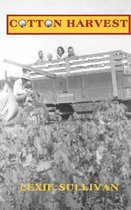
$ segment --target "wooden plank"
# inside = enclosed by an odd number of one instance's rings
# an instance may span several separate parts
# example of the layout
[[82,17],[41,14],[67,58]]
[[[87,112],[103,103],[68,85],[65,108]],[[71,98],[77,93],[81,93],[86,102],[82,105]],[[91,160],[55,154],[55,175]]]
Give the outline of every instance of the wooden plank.
[[84,59],[79,61],[78,59],[78,61],[72,60],[74,61],[70,60],[69,63],[70,61],[70,65],[77,65],[85,63],[89,63],[89,64],[94,62],[98,63],[96,62],[102,62],[100,63],[107,61],[105,62],[110,62],[110,57],[108,58],[101,57],[103,58],[96,58],[98,59],[94,58],[89,60],[90,59]]
[[12,61],[8,60],[4,60],[5,64],[6,63],[20,67],[21,67],[30,71],[32,71],[38,74],[41,74],[51,78],[55,78],[55,74],[54,73],[50,73],[36,68],[30,67],[32,66],[22,64]]
[[[120,59],[123,54],[123,52],[121,51],[110,51],[112,52],[100,53],[87,55],[81,56],[75,56],[74,58],[70,59],[66,62],[66,59],[56,60],[50,61],[52,62],[46,61],[45,61],[43,65],[25,65],[10,61],[5,60],[5,62],[7,62],[29,70],[36,73],[36,75],[40,74],[41,75],[46,75],[47,77],[54,78],[57,74],[57,77],[66,75],[67,73],[67,76],[70,76],[74,74],[86,74],[97,73],[101,73],[101,71],[110,71],[112,66],[111,62],[111,58],[112,56],[115,61],[114,62],[114,66],[116,71],[119,71],[124,69],[123,64],[123,62],[126,62],[127,58],[127,54],[124,58],[124,60]],[[46,76],[40,76],[43,78]]]
[[[76,60],[68,60],[68,61],[67,63],[67,59],[66,59],[60,63],[60,62],[52,64],[50,62],[47,66],[47,64],[36,67],[38,68],[36,69],[43,70],[41,69],[46,70],[50,70],[54,68],[54,69],[57,68],[66,67],[68,62],[69,62],[69,65],[72,66],[77,65],[75,66],[80,65],[86,64],[89,65],[93,63],[100,63],[102,64],[106,62],[110,62],[110,58],[106,59],[108,58],[101,58],[99,59],[87,60],[89,59],[78,60],[74,59]],[[36,68],[35,64],[33,67],[32,65],[32,67]]]
[[[100,74],[104,72],[111,72],[111,68],[109,69],[103,69],[105,70],[101,69],[99,71],[95,69],[96,70],[90,71],[79,72],[79,71],[69,75],[71,76],[69,77],[73,77],[74,76],[84,74],[82,75],[94,74],[98,74],[96,73]],[[42,80],[47,78],[44,76],[34,76],[30,79],[35,80]],[[62,77],[66,77],[66,72],[62,72],[65,74],[57,74],[56,72],[56,77],[59,78],[60,77],[61,78]]]
[[[91,54],[80,56],[76,56],[70,59],[69,60],[70,63],[79,62],[81,62],[81,58],[83,60],[88,60],[88,62],[98,60],[100,61],[101,59],[101,61],[104,60],[110,60],[110,56],[114,53],[117,55],[118,53],[118,55],[122,53],[122,51],[109,51],[111,52],[107,52],[101,53]],[[30,66],[40,68],[38,69],[49,68],[52,66],[56,67],[54,66],[56,65],[61,66],[65,65],[65,62],[66,58],[64,58],[64,59],[48,61],[44,61],[44,64],[40,65],[30,64]]]
[[[79,71],[80,70],[81,72],[82,68],[84,72],[85,70],[88,71],[92,71],[93,69],[96,70],[98,69],[99,72],[99,69],[98,68],[105,70],[103,69],[106,68],[111,68],[111,65],[107,64],[103,65],[99,64],[98,65],[94,64],[96,65],[85,66],[87,65],[83,66],[85,65],[75,66],[70,66],[70,70],[68,70],[70,74],[75,71]],[[67,71],[66,67],[62,67],[64,68],[55,69],[51,69],[51,70],[47,72],[52,72],[56,74],[59,73],[63,73],[63,72],[67,73]]]
[[[87,61],[77,62],[78,63],[74,62],[76,63],[70,63],[70,66],[66,65],[68,64],[68,62],[59,66],[60,65],[55,65],[56,68],[53,68],[53,66],[49,68],[46,69],[46,70],[48,69],[48,72],[52,72],[57,73],[62,72],[60,73],[65,72],[67,72],[67,74],[73,72],[71,71],[75,71],[83,69],[84,72],[86,68],[88,70],[86,71],[90,71],[94,70],[89,68],[100,68],[104,70],[105,67],[107,67],[111,68],[111,62],[109,60],[106,62],[99,61],[97,62],[92,62],[88,63]],[[123,65],[122,60],[116,60],[115,63],[116,69],[118,69],[118,70],[122,68]],[[69,67],[70,69],[70,70],[68,69]],[[42,66],[41,69],[43,68]]]
[[[83,72],[79,71],[76,71],[72,73],[70,73],[70,77],[73,77],[78,75],[82,76],[80,75],[86,75],[90,74],[88,75],[95,74],[101,74],[105,72],[111,72],[111,67],[109,68],[102,69],[102,68],[98,70],[97,69],[86,71],[81,71]],[[33,80],[42,80],[47,78],[45,76],[41,76],[35,75],[30,78]],[[56,71],[56,76],[57,78],[61,77],[59,78],[64,77],[66,77],[66,72],[60,72],[62,73],[58,72],[58,74]],[[124,67],[122,66],[118,68],[118,67],[116,68],[115,66],[115,70],[118,71],[123,71]]]
[[[119,53],[123,52],[120,50],[116,50],[118,51],[112,51],[100,53],[91,54],[79,56],[76,56],[73,58],[69,60],[73,60],[71,61],[76,60],[90,58],[96,57],[94,58],[98,59],[99,58],[100,60],[100,56],[102,58],[106,57],[110,57],[112,54],[113,53]],[[52,65],[50,64],[56,64],[60,63],[65,62],[65,58],[58,60],[57,59],[50,61],[44,61],[44,64],[40,65],[37,65],[33,63],[34,64],[29,64],[30,66],[34,66],[38,67],[48,64]]]
[[101,71],[103,68],[103,72],[106,68],[106,67],[110,69],[111,67],[110,59],[112,55],[116,60],[115,61],[115,65],[119,70],[119,66],[121,69],[122,62],[123,61],[117,58],[120,58],[123,52],[121,51],[110,51],[112,52],[100,53],[87,55],[81,56],[75,56],[74,58],[70,59],[67,62],[67,59],[56,60],[50,61],[52,62],[46,61],[45,61],[43,65],[25,65],[14,62],[12,62],[8,61],[8,63],[19,66],[23,68],[23,67],[27,69],[36,73],[37,74],[45,75],[52,78],[55,78],[55,74],[57,74],[57,76],[61,73],[62,75],[67,73],[68,77],[70,74],[77,73],[74,71],[78,71],[82,73],[85,72],[86,70],[91,72],[92,71],[96,70],[97,71]]

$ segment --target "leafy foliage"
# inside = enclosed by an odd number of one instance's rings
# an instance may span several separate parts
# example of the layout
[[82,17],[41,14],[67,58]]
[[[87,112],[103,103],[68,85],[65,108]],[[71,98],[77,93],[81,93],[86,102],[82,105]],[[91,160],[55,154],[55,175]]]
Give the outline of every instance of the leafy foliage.
[[[125,107],[117,102],[103,102],[96,107],[90,120],[85,117],[81,118],[75,113],[73,117],[66,120],[58,120],[58,116],[56,116],[56,122],[52,123],[46,107],[29,106],[19,110],[19,114],[15,120],[8,125],[1,124],[0,143],[0,203],[2,210],[16,209],[17,210],[35,210],[39,209],[50,210],[79,210],[84,209],[95,210],[122,209],[128,210],[131,206],[131,186],[130,182],[131,176],[131,122],[125,115]],[[39,183],[37,182],[58,184],[61,183],[84,183],[87,185],[90,183],[120,183],[121,187],[121,192],[87,192],[61,192],[57,191],[47,192],[19,192],[19,183]]]

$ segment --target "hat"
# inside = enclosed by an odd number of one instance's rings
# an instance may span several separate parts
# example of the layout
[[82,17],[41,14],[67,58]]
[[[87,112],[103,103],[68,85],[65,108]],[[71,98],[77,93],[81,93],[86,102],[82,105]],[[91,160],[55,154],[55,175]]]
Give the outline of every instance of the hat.
[[24,73],[21,77],[22,79],[31,80],[30,75],[29,73]]

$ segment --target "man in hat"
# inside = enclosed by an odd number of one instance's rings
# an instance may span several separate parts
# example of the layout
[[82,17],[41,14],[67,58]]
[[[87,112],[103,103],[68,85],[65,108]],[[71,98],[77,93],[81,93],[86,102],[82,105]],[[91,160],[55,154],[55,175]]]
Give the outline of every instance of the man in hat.
[[31,88],[31,80],[29,76],[29,74],[23,74],[21,78],[17,80],[16,81],[14,84],[13,90],[15,98],[18,102],[22,102],[22,103],[24,102],[26,98],[29,94],[31,91],[30,86]]

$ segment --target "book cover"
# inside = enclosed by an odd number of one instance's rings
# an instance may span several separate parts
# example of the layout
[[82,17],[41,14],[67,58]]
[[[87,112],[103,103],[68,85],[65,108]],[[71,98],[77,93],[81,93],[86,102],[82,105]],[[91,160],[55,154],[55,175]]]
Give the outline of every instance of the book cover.
[[131,204],[131,128],[131,43],[131,5],[129,0],[98,0],[76,0],[72,1],[66,0],[39,0],[35,1],[31,0],[6,0],[0,2],[0,77],[0,210],[104,210],[131,210]]

